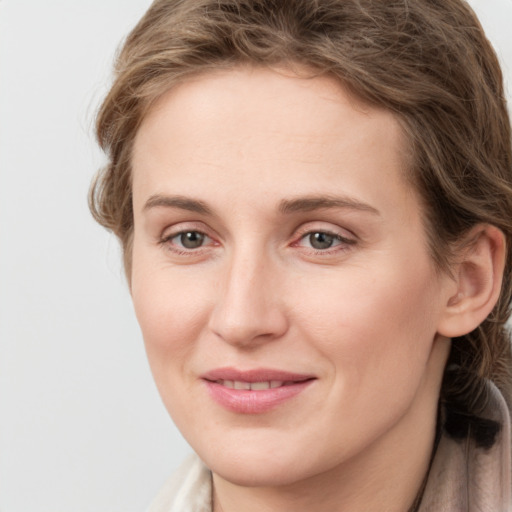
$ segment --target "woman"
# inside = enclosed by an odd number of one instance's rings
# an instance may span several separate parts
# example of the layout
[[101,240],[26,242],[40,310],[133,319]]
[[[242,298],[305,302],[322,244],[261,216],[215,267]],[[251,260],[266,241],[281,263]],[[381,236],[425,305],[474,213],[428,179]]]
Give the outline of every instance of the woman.
[[156,0],[127,39],[118,58],[115,81],[98,115],[98,140],[110,159],[91,190],[91,208],[97,220],[118,235],[123,247],[126,272],[154,378],[169,413],[197,454],[164,488],[150,511],[350,510],[359,511],[510,511],[510,340],[505,328],[511,296],[512,178],[511,135],[498,62],[472,11],[462,0],[392,0],[290,0]]

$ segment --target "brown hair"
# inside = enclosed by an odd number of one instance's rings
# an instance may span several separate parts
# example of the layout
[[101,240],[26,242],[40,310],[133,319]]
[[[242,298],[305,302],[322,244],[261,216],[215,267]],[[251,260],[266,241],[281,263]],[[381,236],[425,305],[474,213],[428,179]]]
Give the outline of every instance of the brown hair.
[[473,333],[454,339],[451,360],[460,371],[443,383],[443,399],[461,405],[478,415],[485,400],[483,378],[491,378],[503,392],[510,406],[512,402],[511,349],[506,325],[512,293],[512,159],[510,123],[505,102],[501,71],[495,54],[471,8],[461,0],[156,0],[128,37],[117,58],[115,80],[97,118],[97,138],[110,161],[91,186],[90,207],[95,219],[118,236],[124,248],[126,273],[130,274],[133,222],[130,161],[133,142],[140,123],[154,102],[169,88],[195,74],[245,64],[265,66],[286,65],[334,76],[362,99],[395,112],[412,150],[411,180],[425,204],[426,228],[433,259],[440,270],[447,270],[453,245],[476,223],[489,223],[501,229],[507,240],[506,268],[500,299],[490,316]]

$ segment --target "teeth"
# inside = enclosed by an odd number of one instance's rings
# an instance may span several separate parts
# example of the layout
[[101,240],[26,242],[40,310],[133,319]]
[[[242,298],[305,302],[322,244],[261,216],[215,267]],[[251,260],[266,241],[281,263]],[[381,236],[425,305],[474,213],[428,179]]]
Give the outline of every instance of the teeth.
[[251,388],[251,383],[247,382],[238,381],[234,381],[234,389],[239,390],[250,390]]
[[219,381],[219,385],[220,384],[227,388],[239,390],[263,390],[272,389],[280,387],[284,385],[284,381],[273,381],[253,382],[253,383],[241,381],[235,381],[225,380],[223,381]]
[[269,389],[270,387],[270,382],[266,381],[268,382],[257,382],[251,383],[251,390],[262,390]]

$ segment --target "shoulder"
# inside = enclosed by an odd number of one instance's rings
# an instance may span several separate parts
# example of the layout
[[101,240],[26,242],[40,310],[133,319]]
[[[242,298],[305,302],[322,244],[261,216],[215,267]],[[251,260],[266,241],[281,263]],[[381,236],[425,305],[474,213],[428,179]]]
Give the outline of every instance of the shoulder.
[[146,512],[211,512],[211,473],[196,454],[192,454],[185,460],[164,485]]

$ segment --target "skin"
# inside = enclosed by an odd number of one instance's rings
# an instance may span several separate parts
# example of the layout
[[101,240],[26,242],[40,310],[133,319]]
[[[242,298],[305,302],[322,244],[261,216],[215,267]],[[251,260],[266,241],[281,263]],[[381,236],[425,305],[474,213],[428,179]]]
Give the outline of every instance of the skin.
[[[175,88],[162,97],[143,122],[135,140],[133,160],[134,233],[131,290],[153,375],[166,407],[187,440],[213,472],[216,511],[369,511],[406,511],[413,502],[429,465],[434,436],[440,383],[450,344],[442,329],[458,291],[456,281],[435,270],[427,246],[420,201],[404,177],[406,162],[401,131],[391,112],[361,104],[330,78],[303,79],[281,70],[242,68],[197,77]],[[264,414],[239,414],[227,410],[212,400],[199,376],[208,370],[228,366],[241,369],[270,368],[315,375],[316,380],[297,396]],[[198,248],[184,248],[181,235],[184,231],[206,235]],[[313,248],[311,233],[333,233],[331,248]]]

